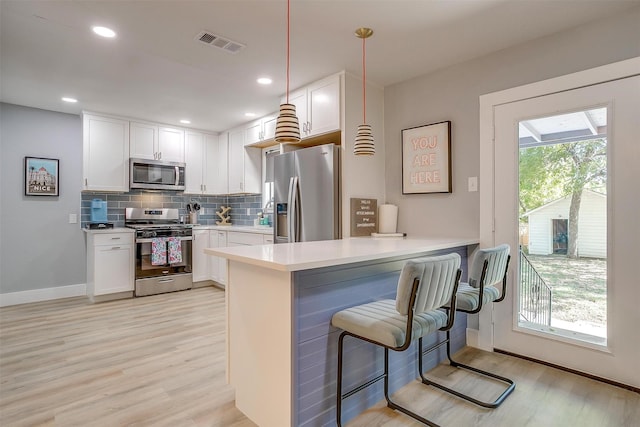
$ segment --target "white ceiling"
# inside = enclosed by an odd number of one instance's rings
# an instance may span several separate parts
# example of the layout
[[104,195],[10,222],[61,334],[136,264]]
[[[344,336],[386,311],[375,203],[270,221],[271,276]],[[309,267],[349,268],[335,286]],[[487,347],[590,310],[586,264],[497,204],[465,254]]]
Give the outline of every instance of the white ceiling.
[[[76,114],[85,109],[177,125],[182,118],[189,118],[194,128],[221,132],[249,120],[243,113],[250,111],[260,116],[276,111],[285,88],[286,1],[144,0],[45,1],[1,0],[0,5],[0,100],[4,102]],[[374,36],[367,41],[367,80],[375,84],[385,86],[607,16],[639,4],[639,0],[433,0],[291,0],[291,89],[342,70],[361,75],[361,41],[353,35],[356,28],[366,26],[374,28]],[[194,38],[203,29],[246,45],[240,53],[232,54],[196,42]],[[97,37],[89,30],[94,24],[114,28],[119,36],[110,40]],[[255,81],[258,76],[270,76],[275,82],[269,87],[258,86]],[[71,105],[61,102],[62,95],[76,97],[80,102]]]

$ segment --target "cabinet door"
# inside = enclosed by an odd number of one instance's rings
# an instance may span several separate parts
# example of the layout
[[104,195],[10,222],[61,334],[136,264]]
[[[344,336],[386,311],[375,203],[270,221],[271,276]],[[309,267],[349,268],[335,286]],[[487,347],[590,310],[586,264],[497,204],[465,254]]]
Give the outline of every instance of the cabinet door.
[[134,122],[130,122],[130,157],[137,158],[151,159],[153,160],[157,159],[158,133],[158,126],[151,124]]
[[[307,91],[306,88],[299,90],[289,94],[289,103],[296,106],[296,114],[299,120],[299,124],[301,137],[307,136],[306,130],[308,126],[308,110]],[[286,98],[283,98],[283,103],[286,103]]]
[[244,192],[244,153],[245,149],[244,144],[244,129],[237,130],[229,131],[228,158],[228,192],[231,194]]
[[129,121],[92,115],[83,115],[83,190],[129,192]]
[[307,90],[308,98],[308,119],[309,123],[306,136],[312,136],[338,130],[340,129],[340,82],[339,75],[323,80],[309,86]]
[[[227,263],[226,259],[221,257],[209,256],[209,261],[210,275],[211,279],[221,284],[226,285],[227,281]],[[227,247],[227,232],[223,231],[214,231],[212,230],[210,234],[210,247]]]
[[209,239],[210,234],[209,230],[197,230],[193,229],[192,256],[192,274],[194,282],[208,280],[210,276],[209,271],[209,256],[204,253],[204,249],[208,247],[210,238]]
[[248,145],[262,141],[262,120],[256,120],[256,121],[249,123],[245,129],[245,136],[244,145]]
[[[202,177],[203,175],[203,194],[213,195],[217,194],[217,184],[219,169],[219,139],[217,135],[204,134],[204,160]],[[226,154],[224,158],[225,166],[226,164]],[[225,168],[225,176],[226,174],[226,166]]]
[[274,115],[271,115],[267,117],[263,118],[262,126],[263,130],[263,140],[270,140],[274,139],[275,135],[276,124],[278,114]]
[[119,246],[94,246],[95,266],[95,278],[94,295],[101,295],[120,292],[134,291],[134,254],[133,245],[123,245]]
[[229,193],[229,188],[228,181],[229,183],[228,170],[228,149],[229,133],[225,132],[218,137],[217,146],[217,162],[215,163],[217,167],[217,179],[215,179],[214,194],[221,195],[225,195]]
[[199,194],[203,193],[203,164],[205,160],[205,134],[187,131],[185,135],[185,161],[186,165],[185,170],[185,193],[190,194]]
[[185,162],[184,143],[184,131],[180,129],[161,127],[159,128],[158,145],[158,154],[159,160],[177,162]]
[[262,193],[262,150],[257,147],[245,147],[243,155],[244,155],[244,174],[243,183],[244,193]]

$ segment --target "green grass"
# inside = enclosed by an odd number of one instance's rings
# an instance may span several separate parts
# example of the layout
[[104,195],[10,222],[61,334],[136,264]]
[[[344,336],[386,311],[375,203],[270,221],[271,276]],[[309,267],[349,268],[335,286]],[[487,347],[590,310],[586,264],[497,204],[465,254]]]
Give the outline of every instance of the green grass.
[[606,260],[586,258],[570,259],[563,255],[551,255],[547,256],[533,255],[528,255],[529,260],[544,280],[552,289],[552,318],[570,322],[586,321],[596,325],[606,325]]

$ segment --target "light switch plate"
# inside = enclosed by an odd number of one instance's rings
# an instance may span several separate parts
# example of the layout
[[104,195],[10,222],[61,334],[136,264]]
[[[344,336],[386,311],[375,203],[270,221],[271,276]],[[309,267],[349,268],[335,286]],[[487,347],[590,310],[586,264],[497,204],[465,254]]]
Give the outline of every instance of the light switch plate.
[[477,177],[469,177],[468,180],[468,191],[471,192],[477,192],[478,190],[478,182]]
[[68,220],[69,224],[76,224],[77,222],[77,214],[69,214]]

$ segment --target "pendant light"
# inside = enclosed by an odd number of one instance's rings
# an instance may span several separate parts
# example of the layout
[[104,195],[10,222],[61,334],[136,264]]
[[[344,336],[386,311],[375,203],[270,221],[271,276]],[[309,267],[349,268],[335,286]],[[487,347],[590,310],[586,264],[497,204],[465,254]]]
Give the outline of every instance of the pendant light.
[[363,75],[362,79],[363,85],[363,124],[359,125],[358,128],[354,146],[354,155],[360,156],[363,155],[375,155],[375,146],[371,128],[371,125],[366,124],[366,69],[365,40],[373,34],[373,30],[369,28],[359,28],[354,32],[357,37],[362,39],[362,55]]
[[280,105],[279,117],[277,117],[275,135],[275,141],[279,143],[296,143],[300,141],[300,133],[299,122],[296,113],[296,109],[295,105],[289,103],[289,82],[290,44],[290,0],[287,0],[287,42],[286,46],[287,50],[286,55],[286,102]]

